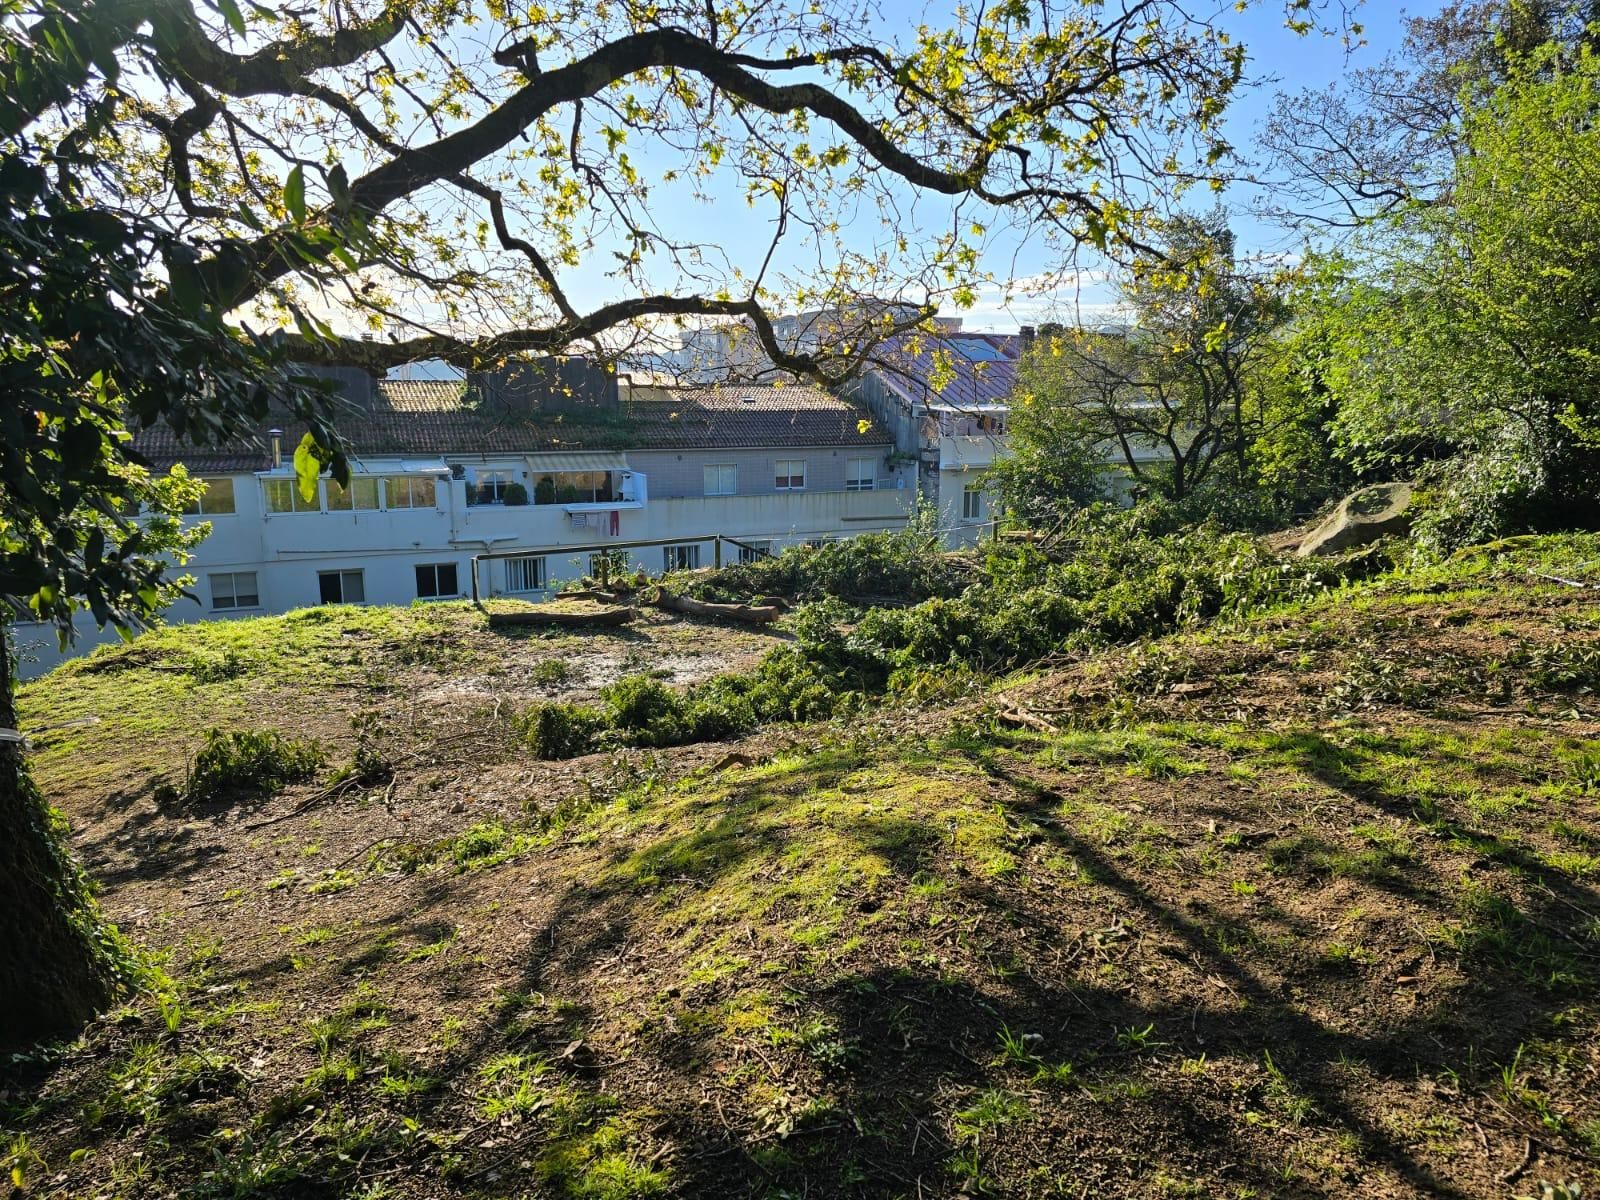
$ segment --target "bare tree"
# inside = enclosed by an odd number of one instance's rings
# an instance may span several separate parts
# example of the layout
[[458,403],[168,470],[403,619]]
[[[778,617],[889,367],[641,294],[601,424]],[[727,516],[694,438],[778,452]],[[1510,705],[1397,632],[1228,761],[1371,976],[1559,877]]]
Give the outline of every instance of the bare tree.
[[1255,368],[1286,315],[1281,277],[1273,270],[1254,271],[1235,261],[1233,236],[1220,213],[1204,218],[1181,218],[1170,224],[1160,254],[1137,261],[1121,288],[1128,324],[1097,329],[1051,330],[1024,368],[1023,385],[1029,399],[1014,422],[1028,420],[1027,409],[1071,411],[1074,435],[1107,452],[1139,486],[1178,502],[1188,498],[1226,466],[1241,480],[1247,473],[1249,448],[1263,430],[1265,415]]

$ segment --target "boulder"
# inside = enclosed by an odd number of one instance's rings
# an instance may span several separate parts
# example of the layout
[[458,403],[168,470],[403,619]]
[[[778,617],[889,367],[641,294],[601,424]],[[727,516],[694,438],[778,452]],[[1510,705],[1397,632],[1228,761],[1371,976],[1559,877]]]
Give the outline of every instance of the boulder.
[[1296,552],[1301,557],[1332,554],[1371,543],[1387,536],[1405,534],[1411,525],[1413,488],[1407,481],[1368,486],[1347,496],[1330,515],[1301,542]]

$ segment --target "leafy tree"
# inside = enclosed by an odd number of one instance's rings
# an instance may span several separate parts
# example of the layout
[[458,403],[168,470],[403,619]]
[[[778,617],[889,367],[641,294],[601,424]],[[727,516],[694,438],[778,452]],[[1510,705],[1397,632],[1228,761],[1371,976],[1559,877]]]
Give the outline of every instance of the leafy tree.
[[[1279,272],[1253,273],[1234,261],[1232,236],[1219,213],[1205,218],[1179,217],[1168,224],[1162,251],[1138,256],[1119,289],[1127,325],[1048,332],[1023,369],[1024,392],[1017,407],[1018,457],[1004,469],[1007,480],[1032,472],[1045,480],[1062,471],[1072,480],[1096,457],[1117,464],[1141,490],[1184,505],[1227,476],[1230,486],[1241,486],[1251,475],[1250,450],[1269,425],[1259,368],[1287,314]],[[1063,464],[1050,462],[1051,454],[1066,454]]]
[[[14,0],[0,22],[1,350],[13,403],[5,418],[0,576],[4,592],[63,625],[81,602],[97,620],[133,629],[162,603],[168,544],[121,513],[144,492],[124,430],[162,420],[194,442],[216,441],[250,428],[274,393],[297,409],[313,432],[297,463],[306,481],[323,465],[343,471],[325,405],[282,377],[283,355],[376,368],[433,357],[475,368],[577,345],[612,354],[674,322],[707,318],[747,321],[776,366],[830,381],[847,377],[878,338],[926,318],[944,298],[970,303],[990,222],[1073,250],[1140,246],[1157,197],[1212,177],[1229,151],[1217,124],[1242,75],[1244,49],[1173,1],[1016,0],[959,14],[953,27],[886,42],[843,0],[680,0],[515,7],[464,1],[330,0],[284,9],[211,0]],[[0,1038],[12,1041],[71,1026],[105,996],[117,973],[100,928],[12,746],[0,774],[0,896],[11,919],[0,939]],[[771,216],[772,241],[756,262],[731,264],[699,216],[716,180]],[[781,338],[770,314],[785,303],[861,312],[861,330],[824,349]],[[298,333],[272,343],[243,331],[229,316],[252,306]],[[899,213],[919,192],[948,199],[936,225]],[[325,315],[334,306],[367,322],[372,339],[338,336]],[[600,264],[615,294],[588,304]],[[1297,22],[1324,0],[1282,0]],[[864,293],[912,302],[849,306]]]
[[[257,300],[298,321],[303,335],[326,333],[318,314],[335,301],[370,323],[372,341],[309,339],[305,355],[374,367],[440,356],[468,367],[579,344],[608,354],[691,317],[748,321],[777,367],[842,379],[889,324],[918,322],[943,300],[971,301],[983,239],[999,224],[1060,248],[1136,244],[1157,202],[1215,174],[1229,150],[1217,122],[1241,78],[1244,49],[1176,1],[1018,0],[958,12],[954,25],[888,41],[843,0],[513,5],[330,0],[285,11],[218,0],[213,11],[183,0],[30,0],[33,22],[7,53],[0,136],[27,129],[55,150],[115,131],[115,146],[95,172],[100,203],[140,214],[209,248],[192,273],[226,308]],[[822,351],[776,331],[768,313],[785,304],[846,309],[863,293],[911,304],[859,306],[861,334]],[[771,220],[772,243],[749,263],[731,264],[703,203],[735,190]],[[916,192],[951,198],[945,212],[901,213]],[[1276,0],[1299,19],[1338,0]],[[613,280],[611,298],[585,306],[600,268]],[[59,72],[39,66],[59,43],[75,48]]]
[[1107,498],[1106,460],[1097,443],[1097,432],[1076,404],[1064,402],[1056,387],[1060,376],[1048,359],[1030,352],[1019,366],[1017,393],[1013,395],[1007,421],[1007,453],[986,472],[983,483],[997,491],[1007,515],[1037,529],[1055,525],[1073,511]]
[[[207,528],[182,526],[177,517],[201,490],[181,472],[155,479],[131,452],[127,429],[161,419],[196,443],[225,438],[266,413],[268,389],[280,385],[277,356],[264,342],[231,328],[197,294],[161,285],[155,263],[171,278],[187,248],[156,229],[85,204],[77,191],[56,184],[74,165],[56,159],[49,173],[20,144],[0,154],[0,387],[11,400],[0,412],[0,710],[0,729],[17,729],[8,640],[10,617],[25,614],[69,631],[75,610],[86,607],[96,622],[134,630],[175,599],[186,580],[171,573]],[[131,966],[113,932],[100,924],[86,884],[55,837],[52,817],[33,789],[14,739],[0,744],[0,904],[10,917],[0,932],[0,1044],[12,1044],[77,1023],[131,976]],[[313,391],[279,388],[330,439]]]
[[1453,452],[1427,529],[1443,545],[1472,542],[1518,530],[1600,525],[1600,403],[1595,400],[1600,274],[1600,59],[1585,46],[1568,64],[1552,70],[1553,46],[1512,70],[1510,79],[1462,121],[1463,153],[1452,176],[1450,205],[1435,205],[1374,228],[1328,284],[1325,324],[1330,337],[1326,379],[1341,404],[1336,427],[1346,452],[1357,465],[1402,464],[1421,448]]

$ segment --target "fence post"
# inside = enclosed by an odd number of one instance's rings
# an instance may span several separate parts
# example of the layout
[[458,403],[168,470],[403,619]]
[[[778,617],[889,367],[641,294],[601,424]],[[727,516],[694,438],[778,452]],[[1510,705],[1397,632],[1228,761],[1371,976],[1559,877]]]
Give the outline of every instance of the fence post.
[[714,567],[720,570],[722,566],[722,538],[720,534],[714,539]]

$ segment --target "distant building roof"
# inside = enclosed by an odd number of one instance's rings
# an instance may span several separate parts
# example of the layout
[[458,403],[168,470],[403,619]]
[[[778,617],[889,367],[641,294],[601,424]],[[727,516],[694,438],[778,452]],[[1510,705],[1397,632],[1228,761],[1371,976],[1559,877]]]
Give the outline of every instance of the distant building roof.
[[[982,406],[1005,405],[1011,397],[1017,382],[1017,367],[1025,345],[1021,335],[957,331],[934,335],[905,335],[888,340],[874,354],[869,373],[875,374],[904,400],[949,408],[974,410]],[[936,391],[931,383],[940,376],[942,366],[951,376],[948,383]]]
[[[616,410],[590,413],[510,410],[482,404],[464,381],[445,380],[379,380],[362,400],[350,401],[334,422],[356,457],[483,455],[589,450],[647,450],[890,445],[893,438],[872,425],[865,410],[813,387],[799,385],[726,387],[704,389],[638,388]],[[161,470],[180,462],[196,474],[260,470],[269,466],[268,422],[253,439],[218,447],[194,447],[181,442],[164,426],[141,431],[134,439],[135,448]],[[291,454],[305,428],[283,420],[285,455]]]

